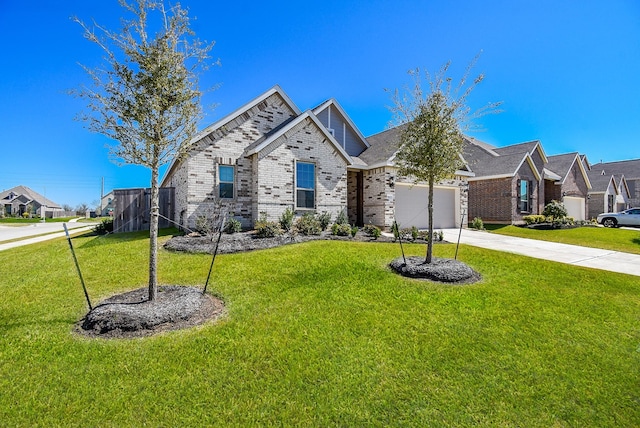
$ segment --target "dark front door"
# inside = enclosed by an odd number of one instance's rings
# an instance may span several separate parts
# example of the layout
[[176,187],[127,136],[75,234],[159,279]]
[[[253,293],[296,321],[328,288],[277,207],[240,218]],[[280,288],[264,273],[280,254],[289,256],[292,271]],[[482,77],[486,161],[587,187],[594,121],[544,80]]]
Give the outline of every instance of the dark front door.
[[363,171],[358,171],[357,176],[357,201],[356,208],[357,226],[360,227],[364,226],[364,215],[363,210],[364,198],[364,194]]

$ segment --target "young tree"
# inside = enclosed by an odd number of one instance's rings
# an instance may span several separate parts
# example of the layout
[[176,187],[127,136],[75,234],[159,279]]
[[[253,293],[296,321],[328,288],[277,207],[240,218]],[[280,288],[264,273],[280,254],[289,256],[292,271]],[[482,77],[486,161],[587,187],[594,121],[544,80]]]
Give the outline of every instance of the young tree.
[[469,129],[472,119],[491,112],[495,112],[500,103],[492,103],[472,113],[467,104],[467,97],[484,78],[481,73],[469,85],[467,81],[470,73],[478,57],[471,62],[457,87],[452,87],[452,78],[446,77],[451,62],[444,65],[435,76],[425,73],[429,85],[428,90],[424,92],[421,81],[419,68],[408,72],[413,78],[413,86],[405,88],[403,92],[395,90],[392,96],[393,104],[390,108],[394,117],[394,124],[401,127],[399,150],[396,154],[395,161],[399,174],[410,178],[417,182],[428,182],[428,219],[429,229],[425,264],[432,263],[433,231],[433,199],[434,185],[442,180],[453,176],[462,165],[462,156],[464,132]]
[[[106,67],[92,69],[84,67],[93,82],[93,88],[83,87],[74,94],[87,101],[90,112],[80,117],[92,131],[100,133],[118,142],[115,146],[110,147],[110,154],[117,163],[143,165],[151,170],[150,248],[149,253],[149,300],[155,300],[157,292],[157,253],[159,182],[159,168],[172,160],[186,155],[190,148],[190,143],[202,114],[199,102],[201,94],[198,87],[198,73],[208,66],[209,52],[213,45],[203,43],[196,38],[189,25],[188,12],[178,4],[166,10],[162,1],[148,0],[136,0],[131,4],[124,0],[120,0],[120,5],[133,16],[128,20],[122,19],[122,30],[114,32],[95,24],[89,26],[77,18],[72,18],[83,27],[85,37],[100,47],[105,53]],[[151,15],[159,20],[152,22]]]

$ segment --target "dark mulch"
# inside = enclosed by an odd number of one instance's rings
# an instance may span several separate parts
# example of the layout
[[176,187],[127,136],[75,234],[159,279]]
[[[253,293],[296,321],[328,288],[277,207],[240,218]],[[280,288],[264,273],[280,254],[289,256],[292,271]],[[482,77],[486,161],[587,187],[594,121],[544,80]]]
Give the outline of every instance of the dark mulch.
[[[270,238],[258,238],[254,232],[242,232],[244,233],[226,234],[222,234],[218,248],[218,254],[226,254],[249,251],[273,248],[284,245],[305,242],[315,240],[336,240],[370,242],[393,242],[393,237],[381,236],[376,240],[362,233],[358,233],[355,237],[348,237],[334,236],[327,232],[323,232],[321,235],[309,236],[298,234],[293,235],[287,234]],[[202,236],[188,236],[174,236],[164,244],[164,248],[169,250],[192,253],[204,253],[213,254],[218,238],[218,234],[212,237]]]
[[207,294],[203,294],[201,289],[193,287],[173,286],[160,286],[158,290],[157,298],[153,302],[148,301],[148,287],[142,288],[110,297],[98,305],[76,324],[76,332],[90,337],[113,338],[129,338],[149,336],[160,332],[187,328],[202,324],[210,320],[214,320],[224,314],[224,303],[219,299]]
[[462,262],[452,259],[439,258],[433,257],[431,264],[424,264],[424,257],[411,256],[406,258],[406,265],[403,257],[396,258],[390,263],[390,267],[395,271],[400,274],[408,277],[452,284],[468,284],[477,282],[481,280],[481,275]]

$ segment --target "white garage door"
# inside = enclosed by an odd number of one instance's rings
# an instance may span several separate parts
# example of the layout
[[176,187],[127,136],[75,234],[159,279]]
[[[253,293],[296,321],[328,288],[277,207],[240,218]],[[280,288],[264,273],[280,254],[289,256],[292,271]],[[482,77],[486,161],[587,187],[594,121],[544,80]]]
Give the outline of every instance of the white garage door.
[[567,217],[573,217],[577,221],[585,220],[585,199],[577,197],[563,197],[563,203],[567,211]]
[[[420,229],[424,229],[428,228],[428,187],[424,186],[412,186],[399,183],[395,183],[395,213],[396,219],[401,228],[405,228],[415,226]],[[439,229],[456,227],[456,188],[448,188],[434,187],[434,199],[433,210],[434,228]]]

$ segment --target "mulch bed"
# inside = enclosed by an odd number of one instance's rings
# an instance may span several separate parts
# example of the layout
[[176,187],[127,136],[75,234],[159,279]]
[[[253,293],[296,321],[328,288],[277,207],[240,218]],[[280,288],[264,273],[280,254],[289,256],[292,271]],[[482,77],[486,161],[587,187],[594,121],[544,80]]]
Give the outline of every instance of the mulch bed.
[[193,327],[218,318],[225,313],[224,301],[208,294],[203,294],[201,288],[178,286],[159,286],[156,300],[148,302],[148,288],[146,287],[113,296],[103,301],[76,324],[75,332],[89,337],[112,338],[130,338],[150,336],[162,332]]
[[410,256],[405,258],[401,257],[394,259],[389,266],[395,271],[401,275],[412,278],[421,279],[450,284],[469,284],[477,282],[481,280],[481,275],[459,260],[433,257],[431,264],[424,264],[425,257]]

